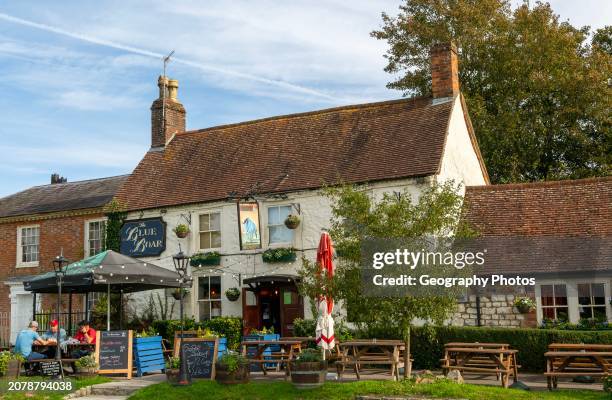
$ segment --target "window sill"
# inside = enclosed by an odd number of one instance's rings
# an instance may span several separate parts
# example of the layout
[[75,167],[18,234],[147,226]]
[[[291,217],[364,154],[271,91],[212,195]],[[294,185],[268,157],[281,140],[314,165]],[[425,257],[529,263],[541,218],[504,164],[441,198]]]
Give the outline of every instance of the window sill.
[[16,265],[15,267],[18,268],[34,268],[39,267],[39,262],[31,262],[27,263],[21,263]]

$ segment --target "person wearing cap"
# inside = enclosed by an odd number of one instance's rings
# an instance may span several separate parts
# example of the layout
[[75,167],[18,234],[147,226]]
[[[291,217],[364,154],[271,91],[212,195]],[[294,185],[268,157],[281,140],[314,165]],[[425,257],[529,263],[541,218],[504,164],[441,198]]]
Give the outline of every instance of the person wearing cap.
[[[46,340],[51,344],[55,344],[57,341],[58,324],[58,320],[52,320],[50,323],[49,328],[46,332],[41,335],[42,338]],[[45,355],[49,358],[54,358],[55,356],[56,346],[52,346],[45,351]],[[60,344],[65,341],[67,337],[66,332],[63,328],[60,331]]]
[[50,344],[49,342],[43,338],[37,333],[38,327],[38,323],[35,321],[31,321],[28,326],[28,328],[21,331],[18,335],[16,339],[14,350],[15,354],[19,354],[29,361],[47,358],[44,354],[33,351],[32,348],[33,344],[44,345]]

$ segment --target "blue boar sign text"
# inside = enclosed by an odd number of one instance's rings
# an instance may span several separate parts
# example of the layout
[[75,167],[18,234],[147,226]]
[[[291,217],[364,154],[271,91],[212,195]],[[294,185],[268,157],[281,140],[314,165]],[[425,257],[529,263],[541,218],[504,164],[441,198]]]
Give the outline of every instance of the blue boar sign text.
[[121,254],[133,257],[141,257],[158,256],[165,250],[166,242],[166,223],[160,218],[153,218],[134,221],[126,221],[122,226],[120,234],[121,239],[120,250]]

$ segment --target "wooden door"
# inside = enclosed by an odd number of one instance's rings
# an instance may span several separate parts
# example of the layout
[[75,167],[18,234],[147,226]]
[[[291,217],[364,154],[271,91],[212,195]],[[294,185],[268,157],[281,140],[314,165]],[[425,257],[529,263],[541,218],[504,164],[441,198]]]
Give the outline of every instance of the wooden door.
[[297,318],[304,318],[304,308],[302,295],[301,297],[295,287],[286,287],[282,289],[280,302],[281,318],[281,336],[294,336],[294,330],[293,321]]
[[242,288],[242,305],[243,327],[243,335],[248,335],[252,329],[260,329],[260,309],[258,296],[255,292]]

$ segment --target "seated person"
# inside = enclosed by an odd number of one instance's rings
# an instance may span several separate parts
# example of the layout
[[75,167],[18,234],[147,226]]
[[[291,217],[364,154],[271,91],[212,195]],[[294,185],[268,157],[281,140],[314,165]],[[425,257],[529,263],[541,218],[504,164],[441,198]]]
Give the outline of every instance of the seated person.
[[38,328],[38,323],[35,321],[31,321],[28,326],[28,328],[21,331],[18,335],[15,343],[14,352],[21,355],[28,361],[47,358],[44,354],[32,351],[32,347],[34,344],[41,345],[46,345],[50,343],[41,337],[37,332]]
[[[77,340],[81,343],[85,343],[94,345],[96,342],[96,331],[90,327],[90,321],[84,320],[79,323],[79,327],[77,332],[73,338]],[[73,355],[74,358],[80,358],[84,356],[89,355],[92,351],[86,349],[81,349],[74,352]]]
[[[49,330],[48,330],[40,336],[51,344],[56,344],[57,340],[57,335],[59,324],[57,320],[51,320]],[[54,358],[55,356],[56,346],[52,346],[47,349],[45,353],[48,358]],[[63,327],[60,331],[60,344],[66,341],[66,333]]]

